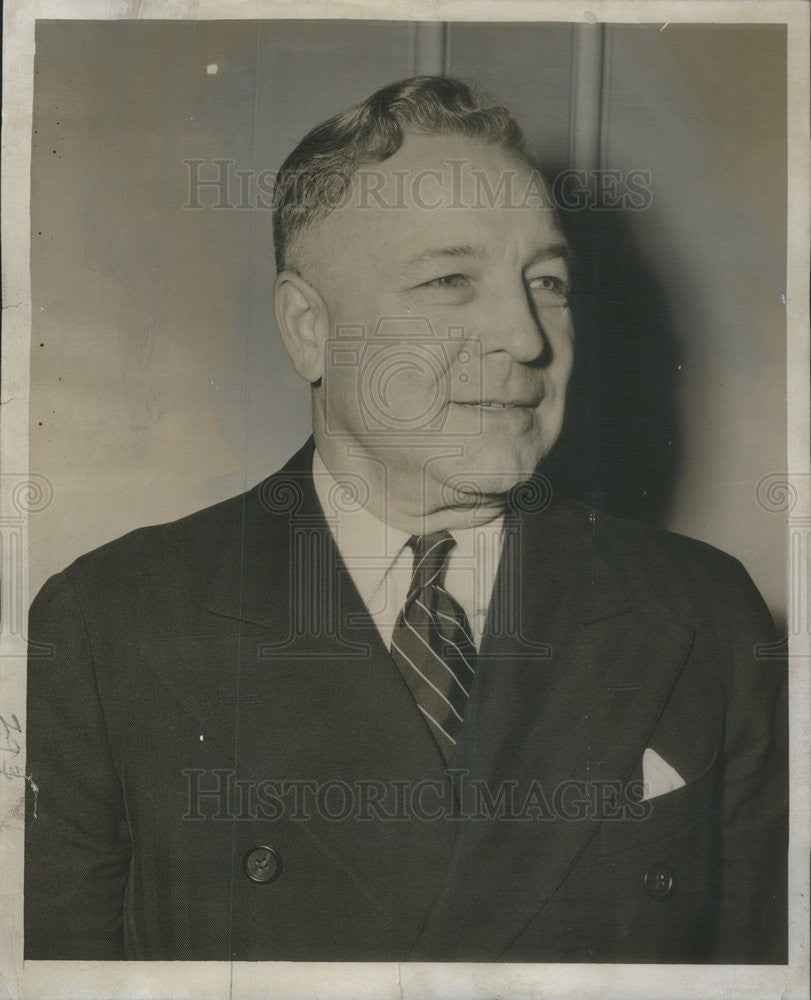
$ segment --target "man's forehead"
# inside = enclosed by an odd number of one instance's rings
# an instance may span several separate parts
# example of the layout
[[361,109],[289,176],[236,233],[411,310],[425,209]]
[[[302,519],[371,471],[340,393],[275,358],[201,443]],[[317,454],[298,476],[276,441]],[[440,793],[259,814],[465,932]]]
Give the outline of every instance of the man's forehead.
[[362,259],[379,268],[401,272],[420,271],[435,263],[488,262],[514,256],[519,256],[522,266],[539,259],[560,258],[567,261],[571,256],[570,249],[552,213],[536,207],[518,211],[495,208],[468,210],[441,209],[426,211],[411,207],[404,210],[360,210],[352,208],[326,219],[324,229],[331,231],[321,243],[321,250],[335,265],[339,260]]
[[483,259],[500,252],[508,245],[521,244],[523,257],[544,253],[564,257],[568,255],[543,178],[526,160],[503,146],[461,136],[408,134],[399,150],[383,162],[362,164],[354,173],[344,202],[318,225],[312,235],[326,237],[322,250],[333,256],[337,249],[365,252],[386,265],[410,268],[433,258],[465,257]]
[[539,256],[570,256],[569,248],[552,211],[531,205],[511,209],[500,206],[485,205],[471,208],[438,207],[432,211],[411,207],[402,212],[388,211],[371,213],[366,220],[360,220],[361,213],[355,213],[359,239],[385,258],[407,266],[414,266],[442,259],[461,259],[485,261],[512,248],[521,250],[521,255],[527,258]]

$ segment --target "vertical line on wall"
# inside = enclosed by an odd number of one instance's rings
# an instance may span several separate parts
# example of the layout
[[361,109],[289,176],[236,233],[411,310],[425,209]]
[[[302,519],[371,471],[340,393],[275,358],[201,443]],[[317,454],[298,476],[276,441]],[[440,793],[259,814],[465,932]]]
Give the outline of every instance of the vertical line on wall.
[[414,22],[409,36],[409,47],[412,52],[412,67],[413,75],[445,75],[448,69],[449,57],[449,30],[446,22]]
[[600,139],[599,162],[597,166],[604,169],[608,167],[609,149],[610,99],[612,53],[612,44],[613,40],[612,25],[606,23],[603,28],[601,83]]
[[410,75],[414,75],[416,62],[416,36],[417,22],[409,22],[407,29],[406,60],[407,71]]
[[603,106],[604,76],[605,26],[597,23],[585,23],[574,26],[570,112],[570,135],[569,158],[571,167],[582,170],[594,170],[600,168],[604,138],[604,110]]

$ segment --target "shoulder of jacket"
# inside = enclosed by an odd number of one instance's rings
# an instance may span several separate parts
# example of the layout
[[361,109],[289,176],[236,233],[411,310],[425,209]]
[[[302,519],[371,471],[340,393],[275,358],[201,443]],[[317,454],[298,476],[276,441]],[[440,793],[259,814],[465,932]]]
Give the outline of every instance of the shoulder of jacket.
[[597,541],[604,540],[610,544],[622,545],[630,551],[636,551],[648,557],[658,555],[695,560],[727,569],[740,564],[735,557],[707,542],[672,531],[647,522],[620,517],[599,510],[577,501],[562,501],[561,506],[568,509],[568,515],[580,525],[581,529],[591,532]]
[[[589,546],[613,567],[621,571],[631,585],[671,599],[678,594],[700,593],[711,601],[715,592],[719,598],[733,590],[752,591],[754,587],[748,573],[737,558],[708,543],[648,523],[615,516],[577,501],[562,499],[549,506],[550,525],[546,530],[578,538],[581,545]],[[548,512],[542,512],[539,517],[546,517]]]

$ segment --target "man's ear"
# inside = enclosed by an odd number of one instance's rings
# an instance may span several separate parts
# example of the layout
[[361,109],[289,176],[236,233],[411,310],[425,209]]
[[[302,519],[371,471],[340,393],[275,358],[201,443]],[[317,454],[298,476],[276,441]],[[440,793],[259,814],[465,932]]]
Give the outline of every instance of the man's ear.
[[329,321],[325,302],[315,288],[293,271],[285,270],[277,275],[274,285],[274,314],[284,346],[298,374],[310,383],[316,382],[322,377],[324,347],[329,333]]

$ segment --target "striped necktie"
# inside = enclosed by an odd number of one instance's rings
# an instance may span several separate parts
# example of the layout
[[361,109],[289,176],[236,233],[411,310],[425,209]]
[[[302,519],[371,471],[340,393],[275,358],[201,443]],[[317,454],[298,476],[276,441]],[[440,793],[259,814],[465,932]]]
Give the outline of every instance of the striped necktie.
[[414,550],[413,575],[406,601],[393,630],[391,653],[446,760],[455,746],[468,702],[476,664],[476,649],[464,610],[444,588],[443,581],[448,556],[456,542],[446,530],[427,535],[411,537],[407,544]]

